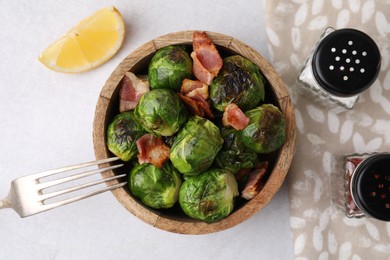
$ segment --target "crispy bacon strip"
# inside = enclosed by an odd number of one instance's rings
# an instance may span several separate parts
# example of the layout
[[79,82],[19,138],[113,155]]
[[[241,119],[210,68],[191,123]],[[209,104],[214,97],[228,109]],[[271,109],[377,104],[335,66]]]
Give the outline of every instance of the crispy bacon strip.
[[181,89],[179,95],[188,108],[193,114],[211,119],[215,118],[211,110],[210,105],[207,99],[209,96],[208,85],[197,80],[184,79],[182,83]]
[[184,79],[182,83],[181,89],[180,92],[181,93],[186,96],[192,98],[199,100],[200,99],[207,100],[209,96],[209,89],[208,85],[197,80]]
[[214,77],[218,75],[219,71],[222,67],[223,63],[222,59],[217,50],[215,46],[211,40],[205,32],[194,32],[193,37],[193,52],[190,54],[194,62],[193,67],[193,71],[195,76],[202,82],[209,85]]
[[248,181],[245,186],[242,192],[241,197],[245,199],[249,200],[255,197],[260,191],[263,187],[264,185],[262,181],[262,180],[266,173],[268,166],[268,162],[264,162],[260,163],[259,167],[249,173],[249,176]]
[[126,73],[120,84],[121,84],[119,93],[120,99],[119,109],[121,113],[122,112],[134,109],[142,95],[150,90],[149,85],[149,81],[144,77],[138,78],[134,73],[130,72],[126,72]]
[[147,163],[151,163],[157,167],[161,168],[164,164],[169,158],[170,152],[170,148],[166,145],[161,137],[156,137],[150,134],[145,134],[137,140],[136,144],[139,152],[138,157],[138,161],[140,164]]
[[232,103],[225,107],[222,119],[222,122],[225,127],[232,127],[237,130],[241,130],[243,129],[249,124],[250,120],[242,111],[236,104]]
[[179,95],[180,97],[186,105],[187,107],[191,112],[193,114],[210,119],[213,119],[214,117],[209,104],[206,100],[197,100],[193,98],[188,97],[180,93]]
[[208,85],[210,85],[214,77],[206,68],[204,68],[197,56],[196,52],[194,50],[191,54],[191,56],[193,60],[193,72],[196,78],[200,81]]

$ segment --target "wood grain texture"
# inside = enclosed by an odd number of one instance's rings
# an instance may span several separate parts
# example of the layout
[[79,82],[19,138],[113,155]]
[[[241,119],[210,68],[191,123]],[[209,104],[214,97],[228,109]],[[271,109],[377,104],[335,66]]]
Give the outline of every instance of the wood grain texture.
[[[295,119],[294,110],[288,92],[283,83],[271,65],[259,54],[255,50],[238,40],[228,36],[212,32],[205,32],[219,48],[223,48],[234,54],[240,54],[258,65],[261,71],[268,80],[269,86],[266,91],[271,91],[275,105],[279,107],[285,116],[287,124],[287,139],[284,145],[274,156],[274,166],[264,187],[257,196],[234,211],[231,215],[216,223],[208,224],[192,219],[181,214],[170,214],[164,211],[152,210],[139,203],[129,192],[128,188],[121,188],[112,192],[119,202],[130,212],[145,222],[155,227],[171,232],[185,234],[203,234],[216,232],[230,228],[246,220],[264,207],[272,198],[279,189],[286,177],[294,154],[295,144]],[[192,45],[192,36],[194,31],[185,31],[165,35],[148,42],[135,50],[120,63],[108,79],[102,89],[97,103],[93,128],[93,140],[96,159],[112,157],[106,146],[106,131],[108,122],[118,113],[118,85],[126,72],[131,71],[137,74],[144,72],[146,67],[155,51],[165,46],[177,44]],[[110,171],[103,173],[104,177],[113,176],[114,172]]]

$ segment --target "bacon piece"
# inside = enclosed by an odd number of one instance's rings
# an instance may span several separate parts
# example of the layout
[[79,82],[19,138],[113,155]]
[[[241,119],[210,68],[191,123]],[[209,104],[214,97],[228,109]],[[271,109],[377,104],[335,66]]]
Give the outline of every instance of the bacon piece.
[[262,162],[256,169],[249,173],[249,176],[248,181],[245,186],[242,192],[241,197],[246,199],[249,200],[255,197],[260,191],[263,188],[264,184],[262,180],[266,173],[268,166],[268,162]]
[[188,97],[180,93],[179,95],[180,97],[186,105],[188,109],[192,112],[192,114],[198,115],[198,116],[207,118],[212,119],[214,118],[214,116],[211,110],[210,105],[206,100],[197,100],[193,98]]
[[197,80],[184,79],[182,83],[181,89],[179,95],[180,97],[186,105],[189,110],[194,114],[202,117],[206,117],[210,119],[215,118],[211,110],[210,105],[207,100],[209,96],[208,85]]
[[121,82],[120,90],[119,94],[120,98],[120,103],[119,108],[120,112],[122,112],[134,109],[138,103],[138,102],[142,95],[150,90],[149,85],[149,81],[144,77],[138,78],[133,72],[127,72]]
[[211,40],[205,32],[193,32],[193,52],[190,54],[194,62],[193,67],[193,71],[195,76],[202,82],[208,85],[211,83],[213,78],[218,75],[219,72],[222,67],[223,63],[222,59],[217,50],[215,46]]
[[193,60],[193,72],[196,78],[200,81],[208,85],[210,85],[214,77],[206,68],[204,68],[197,56],[196,52],[194,50],[191,54],[191,56]]
[[222,122],[225,127],[230,127],[230,126],[237,130],[241,130],[243,129],[249,124],[250,120],[249,118],[245,116],[245,115],[237,105],[233,103],[231,103],[225,107],[222,119]]
[[215,46],[205,32],[194,32],[193,37],[193,48],[199,60],[205,69],[207,69],[213,76],[217,76],[223,64],[222,58],[220,56]]
[[139,152],[138,157],[139,164],[150,163],[154,165],[159,168],[161,168],[165,162],[169,159],[170,153],[170,148],[166,145],[161,137],[157,137],[150,134],[145,134],[139,138],[136,143]]
[[182,84],[180,92],[181,93],[186,96],[198,100],[200,99],[207,100],[209,96],[209,88],[207,84],[200,82],[202,81],[194,80],[184,79],[182,83]]

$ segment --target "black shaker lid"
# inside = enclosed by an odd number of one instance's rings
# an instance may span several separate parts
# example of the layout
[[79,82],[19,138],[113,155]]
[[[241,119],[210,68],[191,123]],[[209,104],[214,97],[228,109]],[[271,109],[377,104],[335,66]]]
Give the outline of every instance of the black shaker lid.
[[353,29],[339,29],[329,34],[320,42],[313,55],[312,64],[314,76],[320,85],[328,92],[337,96],[347,97],[355,95],[367,89],[376,79],[380,69],[381,62],[381,58],[379,50],[375,42],[366,34],[360,31]]
[[369,215],[375,218],[386,221],[390,221],[390,154],[376,154],[366,159],[356,168],[356,172],[354,174],[352,185],[352,192],[354,200],[358,207]]

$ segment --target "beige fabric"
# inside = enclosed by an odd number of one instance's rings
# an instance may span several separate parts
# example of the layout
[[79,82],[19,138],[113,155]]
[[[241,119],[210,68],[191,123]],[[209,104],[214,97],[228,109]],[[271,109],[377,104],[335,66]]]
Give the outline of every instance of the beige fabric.
[[[288,178],[290,209],[290,220],[294,242],[294,254],[297,259],[390,259],[390,224],[372,219],[349,219],[332,202],[332,191],[335,186],[332,180],[343,174],[338,163],[342,155],[357,152],[390,151],[390,0],[356,0],[343,1],[335,0],[330,1],[320,0],[309,1],[301,0],[286,0],[276,1],[266,0],[264,4],[271,62],[282,77],[290,91],[296,111],[296,120],[298,129],[296,154]],[[336,28],[354,28],[366,32],[378,43],[382,57],[382,66],[378,79],[370,89],[363,93],[359,102],[352,111],[337,114],[319,105],[308,96],[297,95],[296,79],[300,69],[324,30],[329,26]]]

